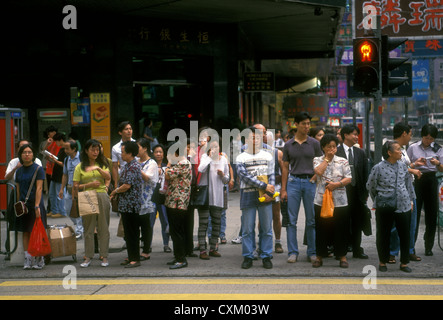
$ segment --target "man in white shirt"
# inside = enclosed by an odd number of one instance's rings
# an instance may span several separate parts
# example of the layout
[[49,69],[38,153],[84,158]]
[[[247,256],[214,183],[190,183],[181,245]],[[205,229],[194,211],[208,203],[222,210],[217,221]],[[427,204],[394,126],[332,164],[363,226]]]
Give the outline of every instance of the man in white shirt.
[[[19,160],[19,158],[14,158],[9,161],[6,171],[4,179],[7,180],[11,180],[11,181],[15,180],[15,173],[22,165]],[[29,140],[25,139],[23,139],[19,141],[18,150],[22,146],[28,144],[32,146],[32,144]],[[42,167],[42,163],[40,159],[36,158],[35,163]]]
[[111,155],[112,165],[112,178],[114,182],[114,187],[117,188],[118,186],[119,174],[121,169],[126,163],[121,157],[121,144],[126,141],[136,141],[132,137],[133,131],[132,127],[129,121],[122,121],[118,126],[118,132],[121,137],[121,141],[116,144],[112,147]]

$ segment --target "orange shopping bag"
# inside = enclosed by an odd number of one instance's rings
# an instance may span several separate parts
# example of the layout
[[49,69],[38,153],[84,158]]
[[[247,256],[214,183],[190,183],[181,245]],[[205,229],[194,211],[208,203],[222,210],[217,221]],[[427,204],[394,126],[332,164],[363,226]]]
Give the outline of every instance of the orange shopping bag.
[[334,206],[332,195],[332,193],[329,189],[325,189],[325,192],[323,196],[322,208],[321,209],[320,217],[325,218],[333,218]]

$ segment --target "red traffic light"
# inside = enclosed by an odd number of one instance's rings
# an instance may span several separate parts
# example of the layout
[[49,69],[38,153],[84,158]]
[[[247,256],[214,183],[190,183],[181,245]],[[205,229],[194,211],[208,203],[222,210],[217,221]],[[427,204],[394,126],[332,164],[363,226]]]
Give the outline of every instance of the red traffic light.
[[359,45],[359,48],[361,60],[363,62],[373,62],[374,59],[373,58],[374,52],[376,51],[373,44],[367,41],[365,41]]
[[376,44],[372,41],[366,40],[362,40],[364,41],[359,41],[356,49],[354,53],[354,58],[356,59],[355,63],[370,63],[377,62],[378,60],[378,49]]

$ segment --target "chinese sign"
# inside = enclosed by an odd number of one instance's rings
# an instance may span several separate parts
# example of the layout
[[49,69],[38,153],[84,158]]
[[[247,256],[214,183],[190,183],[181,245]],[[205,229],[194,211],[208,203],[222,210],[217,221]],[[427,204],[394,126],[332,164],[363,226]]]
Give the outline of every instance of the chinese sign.
[[270,72],[244,72],[244,91],[274,91],[274,73]]
[[101,142],[103,146],[105,156],[109,158],[111,149],[110,142],[111,138],[110,133],[110,93],[91,93],[90,97],[91,105],[91,138],[95,139]]
[[315,117],[322,117],[327,115],[328,109],[327,110],[329,97],[326,95],[304,95],[300,94],[298,95],[294,95],[288,96],[284,98],[283,107],[288,118],[294,117],[297,113],[302,112],[308,112],[310,116]]
[[404,53],[411,53],[414,57],[419,56],[425,56],[429,57],[436,56],[443,56],[443,39],[430,39],[428,40],[409,40],[405,42],[404,49]]
[[377,14],[381,16],[381,23],[382,33],[389,36],[414,38],[415,37],[437,36],[443,38],[443,30],[442,26],[443,20],[443,1],[439,0],[405,1],[407,0],[375,0],[369,1],[359,0],[355,0],[355,6],[354,11],[355,17],[354,21],[355,25],[355,37],[364,37],[363,23],[364,19],[363,15],[363,11],[366,6],[375,6],[377,9]]
[[207,46],[211,44],[213,34],[211,30],[203,26],[200,28],[193,26],[186,26],[172,25],[160,25],[140,26],[129,28],[129,37],[135,41],[144,42],[149,42],[159,44],[162,48],[179,49],[187,49],[192,46]]

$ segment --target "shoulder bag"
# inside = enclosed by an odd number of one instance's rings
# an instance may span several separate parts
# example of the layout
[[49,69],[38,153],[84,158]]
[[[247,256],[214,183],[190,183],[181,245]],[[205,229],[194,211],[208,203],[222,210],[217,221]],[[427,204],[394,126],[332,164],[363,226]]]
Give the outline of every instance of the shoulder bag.
[[38,166],[35,171],[25,199],[25,201],[19,201],[14,204],[14,209],[16,217],[19,217],[23,215],[28,213],[28,210],[26,204],[30,196],[30,194],[31,192],[36,179],[36,177],[38,170]]
[[203,185],[201,186],[197,185],[191,186],[191,190],[190,205],[196,207],[208,207],[209,205],[209,175],[210,165],[208,165],[207,174],[207,185]]

